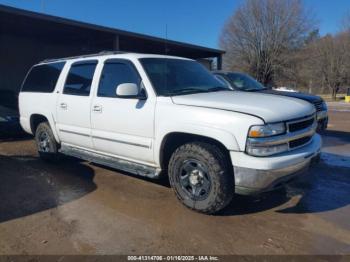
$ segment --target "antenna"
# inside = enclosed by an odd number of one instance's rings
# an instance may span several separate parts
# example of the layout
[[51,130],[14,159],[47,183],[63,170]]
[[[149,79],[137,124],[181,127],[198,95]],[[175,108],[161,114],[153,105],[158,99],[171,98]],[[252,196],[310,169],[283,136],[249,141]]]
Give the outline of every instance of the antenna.
[[167,56],[168,52],[168,26],[166,22],[165,27],[165,53]]

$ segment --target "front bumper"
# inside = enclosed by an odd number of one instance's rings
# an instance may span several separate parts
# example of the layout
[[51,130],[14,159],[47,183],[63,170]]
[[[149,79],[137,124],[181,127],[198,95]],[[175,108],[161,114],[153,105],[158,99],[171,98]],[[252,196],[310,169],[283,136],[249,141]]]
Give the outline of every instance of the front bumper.
[[277,155],[269,157],[256,157],[250,156],[242,152],[230,152],[232,163],[234,167],[235,185],[235,192],[238,194],[255,194],[275,189],[280,185],[288,182],[297,176],[305,172],[308,168],[312,159],[317,158],[320,152],[322,143],[321,138],[318,134],[315,134],[309,144],[301,148]]

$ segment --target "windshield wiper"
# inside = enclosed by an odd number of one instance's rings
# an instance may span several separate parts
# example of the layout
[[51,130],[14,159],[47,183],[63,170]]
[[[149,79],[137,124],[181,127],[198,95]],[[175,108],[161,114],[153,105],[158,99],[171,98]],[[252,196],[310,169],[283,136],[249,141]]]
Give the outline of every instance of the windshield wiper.
[[203,90],[203,89],[190,88],[186,88],[178,90],[173,90],[175,91],[169,93],[167,94],[171,96],[180,95],[196,93],[204,93],[220,91],[229,91],[229,89],[225,87],[219,86],[221,87],[215,87]]
[[258,91],[267,90],[267,88],[255,88],[253,89],[242,89],[243,91],[254,92]]
[[207,90],[209,92],[224,91],[229,91],[231,90],[227,88],[222,86],[217,86],[219,87],[214,87]]
[[183,88],[185,89],[175,90],[173,92],[169,92],[168,95],[172,96],[177,95],[181,95],[195,93],[200,93],[209,92],[206,90],[204,90],[192,88]]

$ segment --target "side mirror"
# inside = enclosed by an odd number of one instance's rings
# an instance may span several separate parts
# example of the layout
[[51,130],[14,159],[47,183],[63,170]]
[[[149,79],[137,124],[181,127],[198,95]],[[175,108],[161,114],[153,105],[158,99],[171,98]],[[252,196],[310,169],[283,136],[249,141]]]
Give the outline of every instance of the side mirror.
[[141,99],[145,99],[143,95],[142,96],[140,90],[139,86],[134,83],[122,83],[124,84],[119,84],[116,89],[116,93],[117,97],[122,98],[132,98]]

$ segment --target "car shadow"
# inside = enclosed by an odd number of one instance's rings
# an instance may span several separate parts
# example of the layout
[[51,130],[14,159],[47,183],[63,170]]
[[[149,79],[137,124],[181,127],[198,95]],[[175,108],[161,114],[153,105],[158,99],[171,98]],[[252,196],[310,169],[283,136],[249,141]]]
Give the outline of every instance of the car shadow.
[[[231,216],[248,214],[262,212],[268,210],[273,210],[278,213],[292,213],[299,214],[316,213],[334,210],[350,205],[350,167],[348,167],[350,161],[350,157],[346,157],[327,153],[322,153],[320,163],[313,165],[305,175],[295,180],[284,189],[265,193],[255,196],[236,196],[230,205],[218,214],[222,216]],[[284,207],[294,196],[298,196],[297,202],[292,206]]]
[[93,169],[88,166],[68,158],[62,159],[59,164],[52,164],[43,162],[39,158],[31,156],[10,156],[0,155],[0,223],[29,215],[56,207],[80,198],[97,189],[97,185],[93,182],[94,174]]

